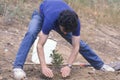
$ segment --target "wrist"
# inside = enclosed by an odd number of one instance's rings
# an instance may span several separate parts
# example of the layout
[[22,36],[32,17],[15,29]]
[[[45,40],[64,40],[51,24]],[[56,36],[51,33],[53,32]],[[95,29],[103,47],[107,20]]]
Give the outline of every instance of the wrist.
[[67,67],[72,68],[72,64],[66,64]]
[[47,65],[45,64],[40,66],[43,68],[47,67]]

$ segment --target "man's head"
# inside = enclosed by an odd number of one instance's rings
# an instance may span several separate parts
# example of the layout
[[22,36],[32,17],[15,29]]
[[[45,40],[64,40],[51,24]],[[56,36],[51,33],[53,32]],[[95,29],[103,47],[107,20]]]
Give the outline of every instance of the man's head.
[[69,10],[65,10],[61,12],[59,17],[58,20],[59,26],[62,32],[63,32],[67,33],[72,32],[77,28],[78,22],[78,18],[77,14],[73,11]]

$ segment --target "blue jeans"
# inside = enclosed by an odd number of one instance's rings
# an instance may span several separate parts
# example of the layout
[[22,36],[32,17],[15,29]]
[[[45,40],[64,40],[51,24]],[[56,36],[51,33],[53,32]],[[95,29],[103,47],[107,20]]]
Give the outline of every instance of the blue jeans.
[[[14,60],[13,68],[23,68],[23,66],[25,62],[30,49],[36,38],[41,29],[43,21],[43,19],[41,15],[36,11],[34,11],[32,17],[31,21],[30,21],[28,30],[26,34],[25,35],[24,39],[23,39],[17,54],[16,57],[15,62]],[[103,65],[104,64],[103,62],[96,54],[85,42],[81,40],[80,43],[80,49],[79,51],[84,58],[96,69],[100,69]],[[69,33],[65,35],[59,30],[57,31],[55,32],[57,32],[70,43],[72,43],[72,35],[73,34]]]

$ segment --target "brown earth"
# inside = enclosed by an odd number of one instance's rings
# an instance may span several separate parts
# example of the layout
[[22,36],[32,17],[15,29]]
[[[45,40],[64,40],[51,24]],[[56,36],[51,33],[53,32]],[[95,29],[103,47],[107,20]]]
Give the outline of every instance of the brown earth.
[[[120,49],[119,51],[120,45],[120,29],[117,29],[109,25],[98,24],[94,19],[90,19],[81,17],[81,23],[82,27],[81,34],[81,39],[87,42],[102,59],[105,63],[109,63],[108,64],[113,62],[120,61]],[[15,58],[15,56],[19,47],[19,45],[24,35],[27,30],[27,25],[29,21],[30,20],[26,20],[26,22],[22,23],[18,23],[20,22],[16,20],[11,23],[13,24],[6,25],[6,23],[4,23],[4,17],[2,16],[0,16],[0,80],[14,80],[13,77],[12,68],[12,64]],[[92,68],[82,68],[77,66],[76,68],[74,65],[71,74],[71,76],[65,79],[62,78],[59,72],[57,75],[56,73],[53,79],[49,79],[52,80],[120,80],[120,73],[119,71],[113,72],[107,72],[97,71]],[[54,31],[50,33],[50,37],[58,42],[57,47],[56,49],[62,54],[66,62],[66,60],[71,50],[71,46],[55,32]],[[45,78],[44,78],[42,74],[41,73],[40,66],[38,65],[30,65],[26,64],[24,67],[24,69],[27,74],[28,80],[50,80]],[[82,56],[80,55],[79,54],[75,62],[86,62]],[[32,63],[30,59],[31,59],[31,54],[29,55],[26,62],[31,63]],[[30,52],[31,53],[32,50],[32,48]]]

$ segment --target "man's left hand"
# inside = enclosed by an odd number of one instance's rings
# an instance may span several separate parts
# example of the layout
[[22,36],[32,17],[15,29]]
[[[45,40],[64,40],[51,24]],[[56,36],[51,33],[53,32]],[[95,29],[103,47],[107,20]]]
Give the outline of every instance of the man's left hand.
[[67,66],[66,66],[62,68],[61,71],[62,77],[66,77],[70,76],[71,68]]

